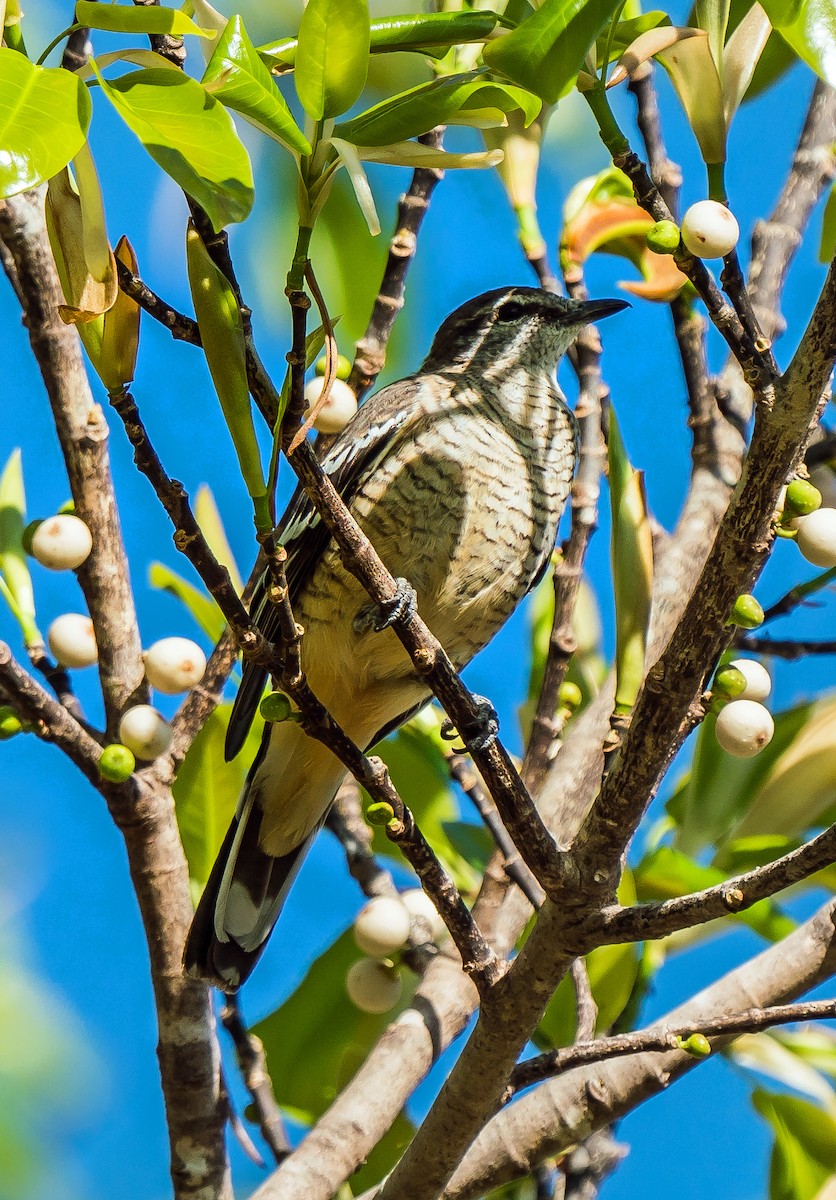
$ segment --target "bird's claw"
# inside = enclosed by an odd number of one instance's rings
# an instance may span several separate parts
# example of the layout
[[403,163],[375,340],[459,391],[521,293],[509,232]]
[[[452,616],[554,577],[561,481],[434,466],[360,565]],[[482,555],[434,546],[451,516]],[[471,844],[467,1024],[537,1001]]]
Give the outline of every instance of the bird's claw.
[[381,632],[396,622],[417,612],[417,594],[409,582],[403,578],[396,578],[396,593],[391,599],[379,605],[367,605],[360,609],[354,619],[353,625],[356,633]]
[[[495,708],[487,698],[473,693],[472,698],[475,711],[475,717],[461,733],[465,745],[452,748],[455,753],[472,752],[479,752],[486,749],[495,742],[499,729],[499,721]],[[459,734],[458,729],[449,718],[445,718],[441,724],[440,735],[444,740],[453,741]]]

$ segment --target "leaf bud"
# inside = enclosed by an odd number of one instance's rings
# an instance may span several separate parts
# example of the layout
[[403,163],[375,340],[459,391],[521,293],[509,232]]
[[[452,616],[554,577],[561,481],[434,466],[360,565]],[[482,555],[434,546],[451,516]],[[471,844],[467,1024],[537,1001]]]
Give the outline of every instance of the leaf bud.
[[686,1038],[678,1038],[681,1049],[693,1056],[701,1058],[711,1055],[711,1045],[708,1039],[704,1034],[699,1033],[695,1033]]
[[10,705],[2,705],[0,708],[0,741],[4,741],[9,739],[21,732],[23,728],[23,724],[15,710]]
[[753,629],[758,627],[763,623],[764,613],[761,604],[751,594],[743,594],[738,596],[733,606],[729,623],[745,629]]
[[372,825],[385,826],[394,819],[395,814],[390,804],[383,802],[373,802],[366,807],[365,814],[367,822]]
[[821,508],[822,502],[821,492],[809,481],[801,479],[795,479],[787,486],[784,504],[785,510],[789,509],[792,515],[799,516],[807,515]]
[[667,220],[657,222],[648,229],[646,235],[646,242],[648,247],[654,254],[667,255],[673,254],[680,244],[680,229],[674,222]]

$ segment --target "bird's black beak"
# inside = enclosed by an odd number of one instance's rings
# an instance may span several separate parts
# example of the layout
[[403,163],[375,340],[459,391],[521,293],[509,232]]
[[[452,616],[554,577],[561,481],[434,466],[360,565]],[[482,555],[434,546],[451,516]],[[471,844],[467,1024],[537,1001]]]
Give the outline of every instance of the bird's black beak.
[[580,319],[585,323],[591,323],[631,307],[629,303],[620,299],[601,299],[582,302],[578,305]]

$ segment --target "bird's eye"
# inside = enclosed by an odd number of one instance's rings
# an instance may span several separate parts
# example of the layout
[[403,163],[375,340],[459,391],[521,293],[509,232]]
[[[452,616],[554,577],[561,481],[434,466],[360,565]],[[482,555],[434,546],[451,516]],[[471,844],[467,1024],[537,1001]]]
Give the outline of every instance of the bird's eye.
[[526,312],[526,307],[518,301],[510,300],[500,306],[497,315],[497,319],[506,322],[514,322],[522,318]]

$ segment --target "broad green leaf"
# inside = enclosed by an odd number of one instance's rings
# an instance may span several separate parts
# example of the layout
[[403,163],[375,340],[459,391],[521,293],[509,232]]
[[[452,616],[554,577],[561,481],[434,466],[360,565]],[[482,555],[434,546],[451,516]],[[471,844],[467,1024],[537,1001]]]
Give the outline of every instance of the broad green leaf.
[[0,197],[5,198],[39,185],[65,167],[84,145],[91,117],[92,107],[87,89],[75,75],[62,69],[40,67],[30,62],[20,53],[7,47],[0,48]]
[[75,8],[75,19],[77,23],[91,28],[113,32],[136,34],[170,34],[176,36],[192,35],[207,37],[213,36],[198,26],[182,11],[162,6],[131,6],[123,4],[101,3],[96,0],[77,0]]
[[666,26],[672,24],[668,14],[660,10],[655,10],[633,18],[620,20],[617,24],[610,40],[607,28],[598,39],[596,49],[596,67],[600,70],[603,65],[603,58],[609,44],[609,61],[615,60],[641,35],[660,26]]
[[91,64],[105,94],[130,129],[135,133],[151,156],[207,213],[216,232],[231,222],[244,221],[252,208],[254,192],[250,160],[223,105],[207,94],[198,82],[181,72],[158,68],[132,72],[113,81],[105,80],[91,59]]
[[773,26],[801,59],[831,86],[836,86],[836,6],[832,0],[760,0]]
[[628,712],[635,702],[643,681],[653,573],[653,548],[642,474],[633,469],[626,454],[615,413],[611,410],[608,446],[609,480],[612,515],[611,551],[616,611],[616,711]]
[[[703,866],[679,851],[664,845],[648,854],[635,869],[635,878],[638,897],[642,901],[659,901],[678,897],[723,883],[728,877],[726,873],[712,866]],[[788,935],[797,925],[771,901],[765,900],[757,903],[747,910],[738,914],[730,915],[730,919],[748,926],[765,939],[774,942]]]
[[[138,350],[141,318],[140,305],[119,288],[113,304],[104,315],[100,349],[100,358],[96,369],[109,393],[120,390],[133,380]],[[124,265],[136,276],[139,272],[137,257],[128,239],[123,236],[119,241],[114,252],[115,258]]]
[[[467,11],[443,13],[409,14],[372,20],[370,24],[370,53],[413,50],[423,52],[432,47],[444,47],[485,40],[496,26],[498,18],[496,13],[489,11]],[[259,47],[258,52],[266,63],[278,71],[292,68],[296,62],[298,38],[285,38]]]
[[362,955],[355,943],[352,931],[348,930],[316,960],[295,992],[280,1008],[253,1027],[252,1031],[263,1043],[267,1064],[277,1101],[296,1118],[310,1124],[331,1104],[338,1091],[357,1069],[374,1041],[407,1005],[410,988],[405,986],[404,997],[393,1012],[381,1015],[360,1012],[347,997],[345,979],[348,970]]
[[540,8],[511,33],[486,44],[483,60],[492,68],[501,72],[552,105],[570,90],[586,55],[618,7],[620,0],[546,0]]
[[836,184],[831,190],[824,211],[819,251],[819,261],[826,264],[830,262],[836,254]]
[[775,1138],[770,1167],[770,1200],[814,1200],[824,1185],[833,1176],[833,1166],[836,1161],[836,1121],[814,1104],[796,1097],[768,1092],[764,1089],[755,1089],[752,1099],[755,1108],[774,1130]]
[[818,1070],[770,1031],[746,1034],[735,1040],[729,1052],[730,1056],[739,1066],[772,1077],[785,1086],[810,1098],[829,1112],[831,1116],[836,1117],[836,1092]]
[[243,583],[223,526],[222,519],[212,492],[208,485],[203,484],[198,488],[194,502],[194,514],[209,547],[217,560],[228,570],[235,590],[240,595],[243,589]]
[[248,734],[244,752],[227,763],[224,757],[224,744],[231,708],[231,704],[222,704],[212,712],[187,753],[173,786],[177,822],[189,866],[189,874],[196,897],[204,887],[235,810],[248,770],[260,744],[263,722],[258,718]]
[[26,522],[26,503],[20,449],[12,451],[0,477],[0,576],[5,585],[4,593],[20,626],[27,647],[44,641],[36,624],[35,602],[31,578],[22,544],[22,536]]
[[[526,125],[537,116],[541,107],[539,99],[524,89],[490,80],[479,74],[468,73],[443,78],[421,85],[381,102],[350,120],[337,125],[334,132],[338,137],[362,146],[381,146],[420,135],[440,124],[467,124],[480,118],[478,114],[498,125],[508,111],[522,110]],[[493,117],[484,117],[485,112]]]
[[[714,734],[715,716],[709,714],[703,722],[697,736],[691,771],[667,807],[678,823],[676,846],[686,854],[697,855],[704,847],[721,844],[736,826],[735,837],[747,836],[738,824],[755,802],[763,783],[782,754],[793,742],[814,711],[813,706],[803,706],[775,716],[775,733],[771,742],[761,753],[750,759],[741,759],[730,755],[721,749]],[[786,824],[797,825],[794,814],[797,795],[787,811],[783,829],[749,828],[748,834],[790,832]]]
[[305,110],[314,121],[336,117],[347,110],[358,99],[365,85],[368,68],[370,36],[370,23],[367,0],[309,0],[300,23],[296,61],[295,82],[298,97]]
[[762,6],[755,2],[731,34],[723,51],[722,64],[722,78],[725,120],[728,128],[735,113],[752,83],[755,71],[772,33],[771,25]]
[[164,591],[178,599],[186,608],[200,627],[213,642],[217,641],[225,626],[225,620],[215,601],[207,594],[190,583],[162,563],[156,562],[149,567],[149,582],[152,587]]
[[229,20],[223,33],[220,37],[201,81],[208,92],[267,134],[299,154],[308,155],[312,152],[310,145],[298,127],[284,100],[254,47],[244,27],[241,17],[236,15]]

